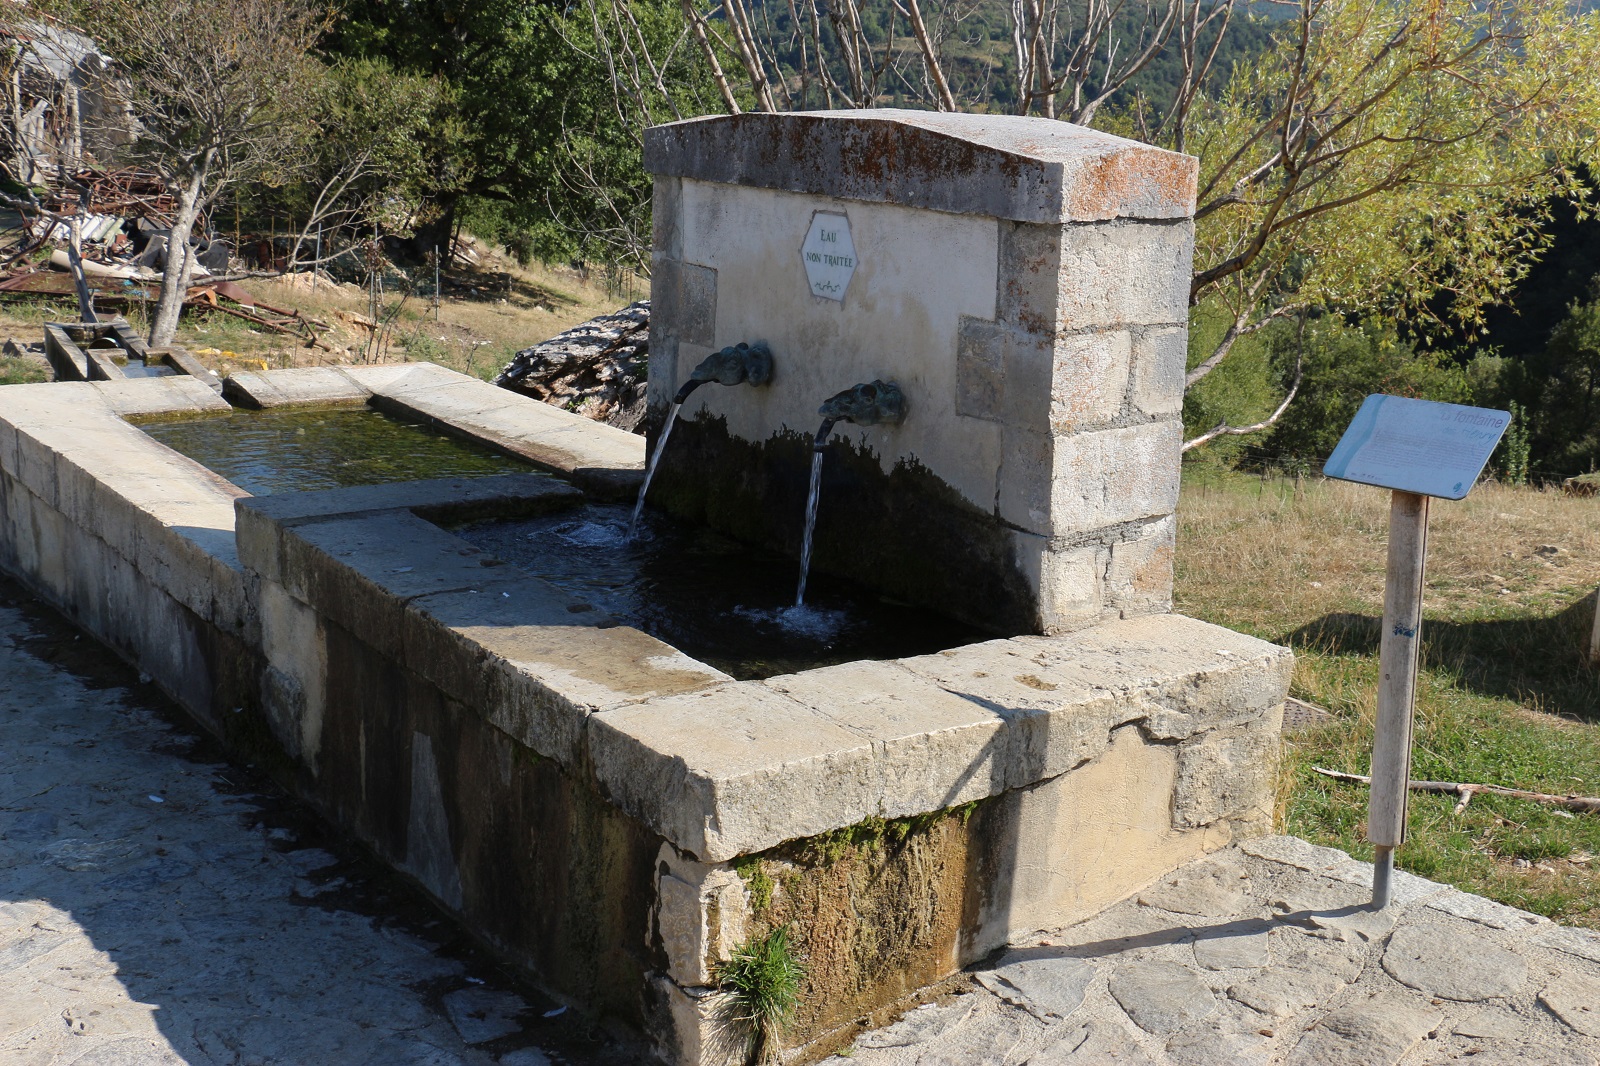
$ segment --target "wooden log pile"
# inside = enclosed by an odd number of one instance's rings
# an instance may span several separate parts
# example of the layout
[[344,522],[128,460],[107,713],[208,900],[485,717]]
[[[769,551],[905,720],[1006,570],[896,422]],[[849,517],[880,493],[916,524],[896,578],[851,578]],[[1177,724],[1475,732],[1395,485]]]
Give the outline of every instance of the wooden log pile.
[[519,351],[495,380],[495,384],[631,432],[642,432],[648,359],[649,301],[644,300],[578,325],[539,344]]

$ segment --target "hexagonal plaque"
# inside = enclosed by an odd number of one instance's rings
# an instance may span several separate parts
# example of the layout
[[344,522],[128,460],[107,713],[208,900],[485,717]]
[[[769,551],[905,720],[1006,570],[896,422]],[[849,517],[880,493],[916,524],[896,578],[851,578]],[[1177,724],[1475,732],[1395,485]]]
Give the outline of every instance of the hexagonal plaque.
[[858,262],[851,235],[849,219],[845,214],[818,211],[813,216],[809,230],[802,246],[802,257],[811,292],[814,296],[842,302]]

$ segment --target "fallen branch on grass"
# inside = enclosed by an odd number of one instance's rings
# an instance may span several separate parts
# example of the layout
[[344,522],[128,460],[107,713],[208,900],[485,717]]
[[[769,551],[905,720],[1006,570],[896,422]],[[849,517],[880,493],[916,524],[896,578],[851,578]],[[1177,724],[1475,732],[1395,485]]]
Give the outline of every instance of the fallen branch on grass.
[[[1561,807],[1579,813],[1600,813],[1600,797],[1562,796],[1509,788],[1487,784],[1410,780],[1407,788],[1417,791],[1454,794],[1461,797],[1455,809],[1457,814],[1464,809],[1474,795],[1480,792],[1503,795]],[[1313,767],[1314,772],[1338,780],[1370,784],[1372,779],[1367,776],[1328,770],[1320,767]]]

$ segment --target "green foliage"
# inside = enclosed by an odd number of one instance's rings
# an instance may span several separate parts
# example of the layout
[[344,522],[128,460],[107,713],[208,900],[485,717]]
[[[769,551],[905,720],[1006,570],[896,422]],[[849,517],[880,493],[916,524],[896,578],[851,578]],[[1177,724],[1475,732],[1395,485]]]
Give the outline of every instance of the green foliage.
[[755,856],[745,856],[733,861],[734,869],[745,882],[750,895],[750,904],[753,911],[758,917],[770,906],[776,884],[763,868],[762,860]]
[[[1565,318],[1555,327],[1543,352],[1533,354],[1520,363],[1508,377],[1509,392],[1527,402],[1532,422],[1533,448],[1538,457],[1534,472],[1545,477],[1563,477],[1591,470],[1600,459],[1600,292],[1593,301],[1572,303]],[[1600,278],[1595,279],[1595,287],[1600,290]]]
[[798,1003],[800,986],[805,976],[804,968],[794,955],[789,942],[789,925],[783,925],[762,936],[751,939],[734,951],[730,960],[718,968],[717,982],[732,1004],[732,1020],[747,1031],[749,1060],[756,1062],[777,1061],[782,1033],[788,1024]]
[[1467,372],[1445,354],[1419,349],[1399,338],[1393,329],[1373,322],[1352,327],[1330,316],[1308,324],[1302,346],[1297,329],[1277,329],[1270,338],[1271,362],[1282,381],[1292,377],[1297,358],[1303,361],[1304,376],[1298,397],[1261,445],[1263,455],[1280,464],[1303,463],[1320,467],[1368,394],[1380,393],[1454,403],[1471,402],[1472,396]]
[[1494,468],[1502,480],[1512,484],[1525,485],[1528,480],[1531,450],[1531,442],[1527,410],[1514,400],[1508,404],[1511,420],[1494,458]]

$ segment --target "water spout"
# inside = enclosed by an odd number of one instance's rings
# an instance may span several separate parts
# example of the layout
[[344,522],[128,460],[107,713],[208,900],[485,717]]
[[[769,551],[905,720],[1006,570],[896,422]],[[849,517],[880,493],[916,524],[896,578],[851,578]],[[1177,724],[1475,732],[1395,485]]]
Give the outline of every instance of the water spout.
[[661,434],[651,455],[630,521],[628,534],[630,539],[635,535],[649,488],[682,406],[696,389],[705,384],[713,382],[730,386],[745,383],[760,387],[770,382],[772,373],[772,354],[764,343],[742,343],[716,351],[697,365],[675,395]]
[[834,426],[841,421],[862,425],[898,425],[905,417],[904,395],[896,384],[875,380],[841,392],[825,401],[817,412],[825,417],[813,441],[812,465],[805,513],[799,574],[795,606],[803,606],[809,571],[820,488],[820,478],[825,446]]

